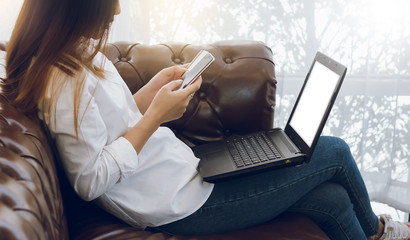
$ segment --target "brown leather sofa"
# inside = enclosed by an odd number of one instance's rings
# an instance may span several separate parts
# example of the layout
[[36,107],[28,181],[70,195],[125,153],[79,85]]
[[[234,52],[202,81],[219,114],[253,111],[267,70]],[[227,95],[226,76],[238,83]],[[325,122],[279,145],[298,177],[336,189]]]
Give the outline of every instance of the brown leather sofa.
[[[101,210],[92,203],[80,200],[73,192],[61,170],[58,155],[43,126],[37,118],[25,116],[10,105],[4,97],[0,96],[0,239],[144,239],[148,240],[177,239],[193,240],[217,239],[221,240],[262,239],[329,239],[308,217],[291,213],[285,213],[270,222],[244,230],[209,236],[171,236],[161,233],[153,233],[133,228]],[[121,42],[109,45],[107,55],[117,68],[132,91],[136,91],[161,69],[170,66],[189,62],[200,49],[207,49],[217,58],[210,68],[202,74],[204,82],[201,88],[195,95],[185,115],[180,119],[168,124],[183,141],[190,145],[216,140],[235,133],[243,133],[272,127],[274,113],[276,82],[271,50],[261,43],[250,41],[224,41],[206,45],[197,46],[172,42],[151,46]],[[0,50],[5,50],[5,44],[0,42]]]

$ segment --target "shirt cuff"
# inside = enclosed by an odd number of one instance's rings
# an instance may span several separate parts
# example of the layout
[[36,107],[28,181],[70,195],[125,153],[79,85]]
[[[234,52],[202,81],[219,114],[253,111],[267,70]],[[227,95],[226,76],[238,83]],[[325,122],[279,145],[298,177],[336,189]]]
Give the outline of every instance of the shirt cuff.
[[128,140],[123,137],[120,137],[109,145],[106,149],[112,156],[118,167],[120,171],[120,177],[118,181],[119,183],[124,179],[133,174],[137,171],[138,163],[138,155],[136,151],[132,145]]

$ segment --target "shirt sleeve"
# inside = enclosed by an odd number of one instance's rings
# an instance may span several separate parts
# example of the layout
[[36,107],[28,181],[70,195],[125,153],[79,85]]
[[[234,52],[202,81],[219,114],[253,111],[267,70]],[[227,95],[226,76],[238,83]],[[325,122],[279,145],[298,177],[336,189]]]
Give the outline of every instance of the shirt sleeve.
[[111,187],[135,172],[138,166],[138,156],[135,150],[129,141],[120,136],[112,142],[108,142],[108,130],[103,119],[110,116],[102,116],[99,110],[99,106],[96,102],[92,93],[86,86],[82,96],[79,111],[79,116],[78,139],[76,136],[74,122],[72,91],[63,89],[59,97],[56,108],[54,125],[51,130],[67,175],[74,189],[82,199],[89,201],[93,200],[103,194]]

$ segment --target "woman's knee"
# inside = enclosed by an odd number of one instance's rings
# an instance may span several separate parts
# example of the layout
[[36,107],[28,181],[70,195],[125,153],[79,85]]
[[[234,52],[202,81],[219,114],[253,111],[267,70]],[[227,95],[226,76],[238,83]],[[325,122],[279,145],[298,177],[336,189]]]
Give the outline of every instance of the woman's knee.
[[333,161],[342,162],[343,164],[350,163],[355,163],[351,153],[350,148],[346,142],[342,139],[337,137],[325,136],[321,136],[314,151],[312,158],[317,157],[324,158],[328,161]]
[[332,136],[321,136],[319,139],[317,146],[320,147],[320,146],[330,149],[328,150],[333,150],[342,152],[346,152],[350,153],[350,148],[346,142],[341,138]]

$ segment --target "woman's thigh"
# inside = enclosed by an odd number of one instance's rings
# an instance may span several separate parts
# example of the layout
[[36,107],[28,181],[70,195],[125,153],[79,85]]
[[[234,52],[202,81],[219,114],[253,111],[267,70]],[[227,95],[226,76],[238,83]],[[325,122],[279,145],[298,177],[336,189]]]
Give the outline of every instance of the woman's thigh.
[[[297,166],[283,168],[264,172],[230,180],[215,184],[214,190],[208,200],[198,211],[184,219],[157,228],[170,233],[179,234],[204,234],[224,232],[248,227],[268,221],[274,218],[294,204],[305,195],[324,182],[334,179],[340,180],[346,183],[346,178],[350,178],[354,181],[361,180],[360,174],[351,156],[347,145],[341,140],[337,138],[327,137],[321,137],[318,143],[314,154],[311,159],[310,163]],[[346,175],[344,169],[349,169]]]

